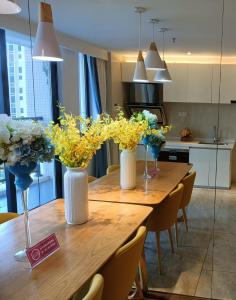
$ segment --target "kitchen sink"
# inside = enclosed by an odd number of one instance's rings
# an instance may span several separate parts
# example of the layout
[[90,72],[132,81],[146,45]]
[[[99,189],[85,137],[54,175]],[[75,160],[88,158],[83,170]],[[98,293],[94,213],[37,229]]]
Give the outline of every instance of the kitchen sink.
[[203,144],[208,145],[226,145],[224,146],[228,145],[228,143],[218,142],[220,143],[208,142],[199,142],[199,144],[201,144],[205,145]]

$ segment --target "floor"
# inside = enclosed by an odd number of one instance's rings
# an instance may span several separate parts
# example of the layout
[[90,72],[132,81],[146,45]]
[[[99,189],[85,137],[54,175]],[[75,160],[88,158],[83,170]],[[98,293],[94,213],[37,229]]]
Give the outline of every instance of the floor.
[[[164,274],[160,276],[158,272],[156,250],[155,235],[150,233],[145,244],[145,250],[147,258],[149,285],[152,290],[214,299],[236,299],[236,195],[236,185],[229,191],[217,190],[216,195],[216,201],[214,201],[215,191],[204,189],[194,189],[192,199],[188,209],[189,227],[189,232],[186,232],[184,225],[179,226],[180,232],[179,245],[174,254],[171,253],[167,234],[163,233],[161,238],[162,242],[162,263]],[[215,224],[214,221],[214,202],[215,204]]]

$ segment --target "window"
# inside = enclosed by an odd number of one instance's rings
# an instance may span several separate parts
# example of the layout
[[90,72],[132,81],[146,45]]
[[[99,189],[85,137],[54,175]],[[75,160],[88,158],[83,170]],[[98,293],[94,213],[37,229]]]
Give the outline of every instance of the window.
[[9,44],[8,47],[9,52],[13,52],[13,45]]
[[[47,62],[33,62],[35,90],[35,98],[34,100],[32,74],[31,70],[32,64],[30,46],[26,46],[29,40],[27,37],[20,45],[19,40],[20,39],[14,40],[14,36],[6,35],[7,47],[7,58],[10,100],[10,108],[11,116],[17,118],[36,118],[47,125],[52,119],[52,111],[51,80],[50,64]],[[32,174],[33,182],[30,187],[29,192],[29,209],[35,208],[56,198],[54,162],[49,163],[39,163],[36,171]],[[17,209],[20,214],[23,211],[20,192],[17,190]],[[11,56],[10,49],[14,49],[14,56]],[[23,73],[24,69],[24,76],[18,75]]]

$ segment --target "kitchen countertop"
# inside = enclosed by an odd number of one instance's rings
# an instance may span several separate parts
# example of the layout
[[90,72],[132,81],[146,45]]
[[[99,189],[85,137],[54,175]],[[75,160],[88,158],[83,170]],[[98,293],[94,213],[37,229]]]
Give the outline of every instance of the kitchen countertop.
[[233,150],[235,143],[235,141],[224,141],[224,144],[222,145],[218,145],[213,143],[211,144],[203,144],[209,142],[209,140],[199,139],[200,140],[195,140],[188,142],[183,142],[179,140],[175,139],[177,140],[167,140],[165,145],[164,148],[167,149],[171,149],[188,150],[191,148],[213,149],[217,149],[228,150]]

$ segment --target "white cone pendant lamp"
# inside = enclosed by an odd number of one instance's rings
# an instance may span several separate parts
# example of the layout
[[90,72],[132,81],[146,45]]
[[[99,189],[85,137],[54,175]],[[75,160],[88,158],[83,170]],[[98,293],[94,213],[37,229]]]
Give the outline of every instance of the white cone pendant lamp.
[[140,18],[139,25],[139,49],[138,56],[135,68],[133,79],[134,82],[146,82],[148,81],[147,78],[146,70],[142,53],[141,48],[141,16],[142,14],[145,10],[145,8],[140,7],[136,7],[135,10],[135,12],[139,13]]
[[147,76],[144,61],[143,55],[141,50],[139,50],[138,56],[136,64],[135,69],[133,80],[135,82],[147,82]]
[[162,61],[156,46],[154,35],[154,30],[155,24],[158,24],[159,20],[155,19],[151,19],[150,22],[152,23],[153,27],[153,40],[151,43],[145,59],[145,65],[146,69],[155,70],[163,70],[163,66]]
[[0,0],[0,14],[18,14],[21,10],[20,6],[17,4],[15,0]]
[[37,30],[36,39],[35,45],[33,51],[33,59],[37,60],[46,61],[63,61],[60,50],[57,40],[53,24],[53,20],[51,6],[50,4],[41,2],[40,5],[39,22]]
[[169,72],[167,65],[165,61],[165,32],[169,30],[167,28],[163,28],[160,30],[163,34],[163,61],[162,59],[163,70],[158,70],[155,75],[154,80],[155,81],[163,83],[168,82],[172,82],[172,79]]
[[166,69],[162,70],[158,70],[155,75],[154,80],[154,81],[161,82],[172,82],[172,79],[169,72],[165,61],[163,61],[163,67]]

